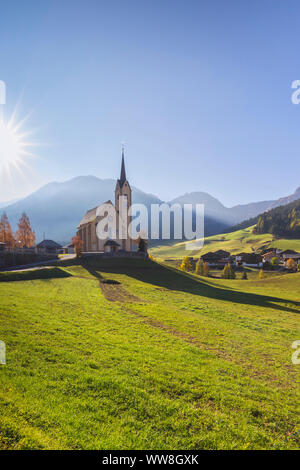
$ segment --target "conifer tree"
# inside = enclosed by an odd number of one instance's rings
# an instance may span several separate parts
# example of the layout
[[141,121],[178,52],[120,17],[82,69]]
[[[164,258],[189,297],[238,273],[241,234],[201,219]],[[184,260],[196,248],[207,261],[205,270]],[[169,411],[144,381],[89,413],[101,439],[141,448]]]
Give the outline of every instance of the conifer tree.
[[197,261],[195,273],[198,275],[203,275],[204,273],[204,264],[202,259],[200,257],[198,261]]
[[225,279],[235,279],[236,277],[234,269],[231,265],[232,264],[228,263],[224,266],[224,268],[222,272],[222,278]]
[[0,224],[0,241],[4,243],[6,243],[7,247],[12,248],[14,247],[15,242],[10,224],[6,213],[4,212],[1,217]]
[[209,272],[210,270],[209,266],[207,262],[204,262],[203,267],[203,275],[207,277],[209,276]]
[[261,280],[266,278],[266,276],[263,270],[264,269],[260,269],[258,276],[258,279]]
[[26,214],[25,212],[24,212],[21,217],[18,224],[18,229],[16,233],[15,234],[15,238],[17,243],[20,247],[24,247],[28,248],[34,246],[35,242],[35,234],[32,228],[31,227],[29,218]]

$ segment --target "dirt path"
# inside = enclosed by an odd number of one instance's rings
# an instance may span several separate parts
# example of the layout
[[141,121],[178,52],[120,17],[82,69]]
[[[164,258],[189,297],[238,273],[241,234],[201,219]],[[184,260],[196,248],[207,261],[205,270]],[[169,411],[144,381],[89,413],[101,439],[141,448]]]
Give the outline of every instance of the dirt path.
[[142,300],[132,294],[128,292],[119,284],[112,284],[104,283],[100,281],[100,287],[106,299],[113,302],[123,302],[121,303],[130,302],[142,302]]

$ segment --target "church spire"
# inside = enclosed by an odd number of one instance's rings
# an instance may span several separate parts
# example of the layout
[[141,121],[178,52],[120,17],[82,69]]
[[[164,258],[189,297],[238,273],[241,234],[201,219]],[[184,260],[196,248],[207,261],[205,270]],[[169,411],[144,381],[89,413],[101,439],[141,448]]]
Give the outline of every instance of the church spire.
[[122,148],[122,159],[121,170],[120,179],[119,181],[120,183],[121,188],[126,180],[125,162],[124,159],[124,145]]

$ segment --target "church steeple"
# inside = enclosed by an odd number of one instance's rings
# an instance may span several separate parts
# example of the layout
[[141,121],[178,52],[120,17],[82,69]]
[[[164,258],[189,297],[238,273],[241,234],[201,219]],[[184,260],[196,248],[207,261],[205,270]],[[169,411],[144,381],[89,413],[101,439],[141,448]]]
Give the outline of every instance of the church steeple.
[[124,159],[124,147],[122,147],[122,157],[121,172],[119,181],[120,187],[122,187],[126,180],[125,162]]

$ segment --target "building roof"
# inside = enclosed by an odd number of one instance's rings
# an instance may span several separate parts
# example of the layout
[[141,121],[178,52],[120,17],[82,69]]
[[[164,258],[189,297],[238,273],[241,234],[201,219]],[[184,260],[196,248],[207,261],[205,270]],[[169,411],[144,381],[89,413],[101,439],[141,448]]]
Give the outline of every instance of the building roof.
[[72,247],[73,247],[75,246],[71,243],[68,243],[70,244],[65,244],[67,245],[63,246],[64,249]]
[[272,256],[275,257],[279,255],[275,252],[277,251],[270,251],[262,255],[263,258]]
[[[97,217],[96,212],[97,214],[97,208],[100,206],[96,206],[95,208],[88,210],[80,222],[78,226],[79,227],[81,226],[95,221]],[[113,201],[109,200],[104,203],[100,205],[107,204],[111,204],[112,206],[112,202]]]
[[289,254],[283,254],[282,257],[284,259],[300,259],[300,254],[298,253],[291,253]]
[[106,241],[104,245],[105,246],[119,246],[121,245],[114,240],[110,240],[110,239]]
[[52,240],[43,240],[43,241],[38,244],[37,243],[37,248],[62,248],[62,246],[54,241]]

